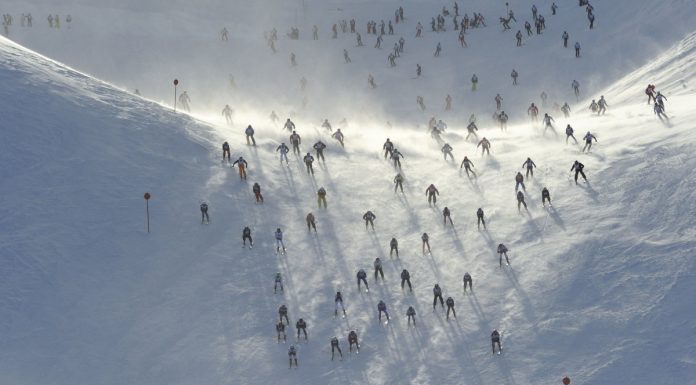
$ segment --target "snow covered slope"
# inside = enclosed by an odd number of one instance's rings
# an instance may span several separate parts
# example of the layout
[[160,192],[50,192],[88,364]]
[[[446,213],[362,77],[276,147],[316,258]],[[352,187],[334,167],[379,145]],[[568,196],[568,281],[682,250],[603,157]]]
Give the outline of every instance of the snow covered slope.
[[[231,127],[212,127],[112,87],[4,40],[0,41],[0,113],[5,117],[0,150],[1,201],[0,275],[0,383],[27,384],[370,383],[523,384],[556,382],[565,375],[582,384],[690,382],[696,360],[694,342],[681,337],[694,334],[694,308],[688,296],[694,289],[694,172],[693,93],[687,63],[694,61],[691,36],[654,62],[663,63],[657,72],[651,64],[603,91],[611,107],[604,117],[592,116],[579,104],[568,122],[555,114],[559,131],[570,122],[579,138],[588,128],[600,139],[589,155],[521,119],[505,133],[483,124],[481,133],[493,141],[492,158],[481,158],[461,127],[453,123],[443,138],[453,146],[457,164],[443,161],[437,144],[421,130],[383,127],[400,110],[404,122],[428,119],[410,107],[360,116],[348,109],[345,150],[329,138],[327,132],[310,124],[297,124],[306,149],[319,138],[329,144],[326,163],[310,178],[297,157],[286,168],[278,164],[275,148],[288,134],[250,119],[257,129],[257,148],[245,147],[241,130],[247,122]],[[288,303],[291,323],[303,316],[309,325],[310,342],[299,346],[300,369],[287,372],[286,345],[276,345],[274,329],[278,305]],[[388,135],[404,153],[405,195],[392,194],[394,171],[378,151]],[[528,155],[538,164],[535,179],[527,182],[529,213],[517,214],[513,178]],[[667,90],[669,123],[660,123],[645,103],[641,89],[650,81]],[[362,338],[361,354],[337,363],[329,360],[328,339],[337,334],[347,357],[346,333],[354,328]],[[441,311],[431,312],[431,287],[436,281],[456,300],[459,319],[447,321]],[[385,261],[386,282],[376,284],[370,275],[370,293],[355,291],[355,271],[368,270],[377,255]],[[248,181],[240,181],[233,170],[219,163],[219,144],[229,139],[233,157],[243,155],[250,163]],[[591,184],[574,185],[567,172],[575,158],[584,162]],[[493,327],[503,331],[504,355],[490,357],[489,335]],[[480,178],[469,181],[456,166],[465,153],[473,160]],[[333,293],[343,290],[349,316],[333,320]],[[288,255],[275,255],[272,234],[276,227],[284,228]],[[511,249],[511,267],[498,268],[495,247],[501,241]],[[383,298],[394,320],[387,326],[376,323],[376,303]],[[152,234],[145,234],[143,192],[151,191]],[[250,224],[257,245],[251,250],[240,248],[241,228]],[[414,294],[401,292],[398,275],[404,267],[411,271]],[[422,192],[432,182],[441,190],[437,207],[429,207]],[[396,95],[395,106],[412,100],[396,86],[380,84],[380,92]],[[211,225],[198,224],[198,204],[205,199],[211,206]],[[329,210],[316,210],[315,190],[322,185],[328,190]],[[365,231],[360,216],[369,208],[377,214],[376,232]],[[487,210],[488,231],[476,231],[474,212],[479,206]],[[460,278],[466,270],[474,276],[475,294],[463,295]],[[318,235],[307,234],[303,216],[313,210],[318,218]],[[555,210],[539,208],[541,187],[550,188]],[[266,203],[255,206],[250,186],[256,180],[262,185]],[[433,255],[420,255],[420,233],[430,233]],[[286,293],[272,294],[274,272],[284,273]],[[401,258],[388,258],[388,242],[393,235],[400,240]],[[403,314],[409,305],[416,307],[418,327],[408,328]],[[446,205],[453,211],[454,229],[442,226],[440,211]],[[480,106],[488,105],[494,87],[485,86]],[[418,49],[420,57],[429,56],[434,40]],[[345,77],[364,80],[365,74],[350,70]],[[466,120],[468,112],[458,112],[452,120]],[[305,122],[316,121],[315,113],[303,115]],[[411,69],[399,69],[398,75],[408,78]],[[537,94],[539,89],[525,88],[520,92]],[[484,116],[490,108],[471,109]],[[514,107],[524,112],[523,97]],[[680,90],[665,85],[684,84]]]

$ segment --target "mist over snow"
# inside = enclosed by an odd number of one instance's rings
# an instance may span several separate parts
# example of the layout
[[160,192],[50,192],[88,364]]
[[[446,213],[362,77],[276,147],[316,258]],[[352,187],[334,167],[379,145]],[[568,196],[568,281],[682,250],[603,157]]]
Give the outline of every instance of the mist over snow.
[[[0,196],[0,384],[547,384],[569,376],[574,384],[690,384],[696,372],[696,309],[690,295],[695,290],[696,212],[695,104],[696,8],[691,0],[594,1],[595,26],[589,30],[586,10],[575,1],[558,1],[558,15],[551,15],[551,1],[507,1],[517,20],[504,32],[497,18],[508,15],[505,1],[459,1],[460,14],[483,13],[487,27],[467,29],[465,49],[452,29],[453,2],[424,1],[219,1],[75,1],[9,0],[0,4],[0,13],[14,17],[0,41]],[[289,166],[279,162],[278,145],[291,142],[281,124],[290,116],[302,138],[300,157],[289,153]],[[404,194],[394,192],[395,169],[381,151],[386,137],[403,153]],[[528,156],[536,163],[533,178],[525,178],[527,210],[517,210],[515,176]],[[431,307],[434,283],[455,300],[457,319]],[[220,159],[222,142],[229,141],[233,160],[242,156],[249,162],[247,181]],[[302,158],[319,139],[327,144],[326,162],[314,161],[314,175],[308,175]],[[666,96],[666,120],[656,117],[644,91],[649,83]],[[377,35],[365,33],[368,20],[392,20],[394,31],[375,49]],[[356,34],[341,32],[332,40],[331,25],[355,17],[364,46],[356,47]],[[277,344],[275,326],[282,303],[289,308],[288,342]],[[543,34],[528,36],[522,24],[532,20],[532,3],[547,20]],[[526,115],[531,102],[553,117],[556,135]],[[174,78],[191,99],[191,112],[174,111]],[[510,120],[504,132],[492,118],[497,93]],[[494,328],[502,332],[504,354],[491,356],[490,333]],[[443,32],[431,32],[430,21],[445,6],[449,11]],[[570,169],[576,159],[583,163],[589,183],[574,183]],[[427,132],[431,116],[448,124],[438,141]],[[326,118],[346,135],[343,148],[320,123]],[[359,333],[360,355],[349,354],[346,337],[351,329]],[[341,290],[348,316],[334,318],[334,293]],[[295,321],[306,320],[309,342],[296,342]],[[287,254],[275,253],[274,229],[282,227]],[[391,68],[387,56],[402,36],[405,50]],[[330,338],[339,337],[344,359],[331,361]],[[497,244],[508,246],[511,266],[498,266]],[[608,110],[600,117],[587,107],[603,94]],[[356,290],[356,271],[365,269],[370,292]],[[288,370],[288,345],[297,345],[299,368]],[[377,322],[377,302],[386,302],[392,322]],[[478,140],[466,139],[470,114],[477,115]],[[385,280],[374,280],[372,264],[377,256],[383,261]],[[429,206],[424,191],[432,182],[439,191],[437,204]],[[369,209],[376,213],[375,230],[366,230],[361,216]],[[401,270],[409,270],[414,292],[401,291]],[[582,138],[589,130],[597,139],[589,153],[582,152]],[[243,227],[251,227],[255,247],[241,247]],[[470,179],[459,165],[466,154],[478,176]],[[326,188],[328,209],[317,209],[316,191]],[[257,146],[246,146],[244,128],[254,126]],[[200,224],[199,204],[209,204],[210,224]],[[490,156],[483,156],[477,144],[484,136],[492,143]],[[541,206],[541,188],[549,188],[554,207]],[[564,128],[570,123],[580,144],[566,143]],[[150,234],[146,228],[144,192],[150,192]],[[473,275],[473,293],[462,291],[463,273]],[[283,275],[284,293],[272,292],[276,271]],[[477,229],[475,212],[485,209],[487,229]],[[255,204],[252,183],[260,183],[265,203]],[[389,257],[390,238],[398,238],[400,257]],[[306,230],[305,215],[316,215],[317,233]],[[422,233],[429,233],[432,253],[421,253]],[[417,327],[407,325],[406,308],[415,307]],[[274,54],[265,39],[275,27],[278,34]],[[443,159],[442,144],[451,144],[455,161]],[[450,208],[454,226],[443,225],[442,209]],[[568,102],[572,111],[567,119],[554,105]],[[235,113],[229,125],[221,112],[228,103]],[[405,21],[394,24],[394,10],[403,6]],[[60,28],[49,28],[48,14],[59,15]],[[22,13],[33,15],[32,28],[22,24]],[[562,48],[562,31],[570,33],[569,48]],[[572,80],[580,81],[580,97],[573,94]],[[581,42],[581,57],[576,59],[572,44]],[[516,30],[523,31],[522,47],[516,47]],[[511,70],[519,72],[519,85],[512,85]],[[423,25],[423,38],[415,38],[417,22]],[[452,110],[445,111],[446,95],[452,96]],[[416,105],[416,96],[424,97],[425,111]],[[299,40],[285,35],[299,27]],[[472,92],[472,74],[480,80]],[[311,38],[316,24],[320,39]],[[367,85],[371,74],[378,87]]]

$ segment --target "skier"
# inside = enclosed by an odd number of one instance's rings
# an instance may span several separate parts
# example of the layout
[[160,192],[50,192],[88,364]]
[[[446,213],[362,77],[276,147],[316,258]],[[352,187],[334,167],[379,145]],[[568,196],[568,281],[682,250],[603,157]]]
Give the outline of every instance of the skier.
[[445,99],[446,104],[445,109],[447,111],[451,110],[452,106],[451,107],[452,99],[451,95],[448,94]]
[[533,35],[533,34],[531,27],[531,23],[530,25],[529,21],[525,21],[525,28],[528,35],[529,36]]
[[501,337],[498,331],[494,330],[491,335],[492,351],[493,354],[495,354],[495,347],[497,343],[499,355],[501,352],[502,354],[501,341]]
[[576,42],[574,46],[575,50],[575,57],[578,58],[580,57],[580,43],[578,42]]
[[590,12],[589,14],[588,12],[589,28],[589,29],[593,29],[593,25],[594,25],[595,18],[594,14]]
[[203,222],[209,223],[208,209],[208,206],[206,202],[202,202],[200,206],[201,215],[202,215],[201,223],[205,223]]
[[290,150],[289,149],[285,143],[280,143],[282,144],[277,147],[276,152],[280,152],[280,159],[281,165],[284,158],[285,161],[287,166],[289,164],[287,154]]
[[526,191],[526,189],[523,182],[524,178],[520,171],[519,171],[515,177],[516,184],[515,189],[516,192],[518,192],[519,187],[522,186],[523,190]]
[[467,126],[467,129],[468,133],[465,139],[466,141],[472,134],[477,140],[478,138],[478,137],[475,131],[478,131],[478,128],[475,122],[471,121]]
[[484,215],[484,211],[481,209],[483,208],[478,208],[476,213],[477,215],[477,226],[480,231],[480,227],[482,223],[485,230],[486,229],[486,225]]
[[573,81],[571,84],[572,88],[577,99],[578,98],[580,93],[579,88],[579,83],[577,80],[573,80]]
[[525,168],[526,166],[526,175],[525,175],[527,178],[531,175],[533,178],[533,168],[536,168],[536,164],[528,157],[526,161],[523,163],[522,168]]
[[453,226],[453,223],[451,217],[451,213],[448,207],[445,207],[443,210],[443,223],[445,226],[448,220],[449,220],[451,226]]
[[489,140],[485,137],[478,143],[477,148],[480,146],[482,147],[482,157],[486,152],[490,157],[490,148],[491,144]]
[[283,234],[280,228],[277,228],[276,232],[275,233],[276,244],[277,248],[276,247],[276,252],[279,252],[282,245],[283,253],[286,251],[283,240]]
[[587,183],[587,179],[583,171],[584,167],[584,165],[578,161],[576,159],[573,165],[570,170],[571,172],[575,170],[575,176],[574,178],[576,185],[577,183],[579,173]]
[[321,208],[322,202],[323,204],[325,209],[327,208],[326,197],[326,190],[323,188],[325,187],[320,187],[317,192],[317,199],[319,208]]
[[344,59],[346,63],[351,63],[351,59],[350,58],[347,50],[345,48],[343,51]]
[[326,145],[320,140],[313,145],[313,147],[316,151],[317,159],[321,159],[324,163],[325,159],[324,156],[323,151],[326,147]]
[[434,57],[438,57],[440,55],[442,47],[441,48],[441,43],[438,42],[434,55]]
[[537,105],[536,107],[534,103],[531,103],[530,107],[528,109],[528,115],[530,115],[532,120],[535,121],[537,120],[538,113],[539,111]]
[[425,192],[426,196],[427,196],[429,205],[431,205],[431,202],[435,204],[437,200],[436,195],[439,195],[439,191],[437,189],[434,185],[435,184],[430,184],[427,188]]
[[365,226],[367,231],[368,224],[370,225],[373,231],[374,231],[374,224],[373,222],[376,217],[374,213],[372,211],[368,210],[363,216],[364,221],[365,219]]
[[297,335],[297,339],[299,342],[301,330],[304,334],[305,340],[309,339],[307,333],[306,328],[307,326],[305,321],[303,320],[305,319],[300,318],[296,323]]
[[226,158],[229,163],[230,159],[230,147],[227,141],[225,141],[222,146],[223,152],[223,162]]
[[239,157],[232,165],[233,168],[236,164],[238,167],[240,179],[245,179],[246,181],[247,177],[246,169],[248,165],[247,161],[242,157]]
[[365,284],[366,288],[366,291],[369,291],[369,287],[367,282],[366,279],[367,275],[365,271],[362,269],[361,269],[356,273],[358,288],[360,292],[361,286],[361,281]]
[[[605,112],[608,105],[603,95],[600,98],[599,102],[598,100],[598,108],[599,106],[598,112],[597,110],[598,115],[603,115]],[[659,97],[659,92],[658,95]]]
[[433,312],[436,308],[437,300],[439,299],[442,308],[444,309],[444,301],[442,295],[442,291],[439,285],[439,284],[436,283],[433,288],[433,293],[434,297],[433,302]]
[[645,92],[648,97],[648,103],[649,105],[651,100],[655,102],[655,86],[651,84],[649,84],[646,89]]
[[599,108],[599,106],[595,100],[593,99],[589,107],[589,109],[593,112],[597,112]]
[[664,112],[664,107],[658,103],[655,103],[653,108],[654,112],[658,117],[661,121],[663,118],[663,117],[668,120],[669,118]]
[[516,43],[518,47],[521,46],[522,46],[522,39],[523,35],[521,31],[522,30],[518,30],[515,36],[516,36],[517,43]]
[[518,83],[517,78],[518,80],[518,73],[514,68],[511,73],[511,76],[513,80],[513,85],[517,85]]
[[384,313],[388,323],[389,321],[389,315],[387,311],[387,307],[383,300],[380,300],[377,307],[378,309],[378,320],[381,322],[382,313]]
[[280,321],[276,324],[277,338],[278,343],[279,343],[281,339],[281,334],[284,342],[288,339],[287,338],[285,331],[285,326],[283,322],[281,321]]
[[427,245],[428,251],[429,254],[431,251],[429,243],[429,238],[428,234],[424,232],[421,237],[422,241],[422,252],[424,256],[425,254],[425,249]]
[[368,79],[368,85],[373,89],[377,87],[373,76],[372,74],[369,74]]
[[392,155],[392,150],[393,152],[394,146],[392,142],[391,142],[389,138],[387,138],[387,139],[383,146],[383,150],[385,151],[384,156],[385,159],[387,159],[387,157]]
[[301,143],[301,137],[296,132],[294,130],[289,138],[292,144],[293,148],[293,153],[299,155],[301,152],[299,146]]
[[392,150],[391,157],[392,161],[395,168],[397,167],[400,169],[401,169],[401,165],[400,158],[403,158],[403,155],[398,151],[399,150],[395,148]]
[[585,145],[582,150],[584,153],[586,149],[588,153],[589,153],[591,149],[592,145],[593,138],[596,143],[597,139],[589,130],[583,138],[585,141]]
[[406,313],[409,327],[412,319],[413,321],[413,325],[416,326],[416,322],[415,318],[416,312],[413,306],[409,306]]
[[308,176],[311,172],[311,175],[314,175],[313,164],[314,158],[309,152],[304,156],[303,160],[306,166]]
[[563,111],[564,117],[568,118],[570,114],[571,109],[570,108],[567,102],[561,107],[561,109],[562,113]]
[[472,288],[473,282],[471,275],[467,272],[466,271],[463,277],[464,290],[466,293],[467,284],[469,287],[470,291],[473,291],[473,286]]
[[279,315],[279,319],[282,323],[283,316],[285,318],[286,322],[289,326],[289,320],[287,314],[287,306],[284,304],[280,306],[278,311]]
[[399,255],[398,248],[398,243],[397,239],[393,237],[390,241],[390,257],[392,257],[392,253],[395,252],[398,259]]
[[527,203],[526,205],[524,194],[523,195],[522,191],[518,191],[517,194],[518,211],[520,211],[521,207],[521,205],[525,205],[524,206],[527,211]]
[[554,127],[552,123],[554,120],[549,114],[545,112],[543,120],[544,124],[544,130],[543,134],[544,136],[548,128],[549,129],[557,136],[557,134]]
[[232,117],[233,111],[230,106],[226,104],[222,111],[222,115],[225,117],[227,125],[231,125],[233,121]]
[[500,243],[497,248],[497,251],[499,255],[499,264],[501,268],[502,266],[502,256],[505,255],[505,257],[507,265],[509,265],[509,259],[507,253],[508,250],[506,246],[502,243]]
[[[284,128],[288,130],[289,131],[294,133],[296,125],[289,119],[288,117],[284,125]],[[273,111],[271,117],[276,116],[277,119],[277,116]],[[272,119],[273,121],[273,118]]]
[[496,110],[500,110],[501,106],[501,103],[503,99],[499,93],[495,96],[495,98],[494,99],[496,103]]
[[275,111],[272,110],[271,115],[270,113],[269,118],[273,123],[278,123],[276,122],[280,119],[279,118],[275,112]]
[[399,173],[395,176],[394,181],[395,186],[394,188],[394,192],[396,193],[398,188],[400,188],[402,193],[404,192],[403,189],[403,183],[404,177]]
[[454,306],[454,300],[451,296],[447,298],[445,302],[447,306],[447,311],[446,316],[447,314],[447,320],[449,320],[449,316],[450,312],[451,311],[455,319],[456,317],[456,312]]
[[291,66],[297,66],[296,57],[294,53],[292,53],[291,52],[290,57]]
[[253,245],[253,241],[251,235],[251,229],[247,226],[245,226],[243,230],[242,238],[243,240],[243,246],[247,246],[246,245],[247,238],[249,241],[249,246],[252,247]]
[[379,257],[377,257],[373,263],[374,267],[374,273],[375,281],[377,281],[379,275],[380,277],[381,275],[382,280],[384,280],[384,275],[382,267],[382,263]]
[[476,179],[476,173],[470,168],[474,166],[473,164],[474,163],[470,161],[467,156],[465,156],[460,166],[460,170],[463,166],[464,167],[467,174],[467,177],[469,177],[469,173],[471,172],[474,176]]
[[542,204],[545,208],[545,204],[548,199],[549,206],[550,205],[551,207],[551,201],[550,194],[549,190],[545,187],[542,190]]
[[563,43],[564,48],[567,48],[567,46],[569,35],[567,32],[568,31],[564,31],[562,35]]
[[340,356],[340,360],[342,360],[342,352],[339,345],[339,341],[337,337],[333,337],[330,342],[331,344],[332,362],[334,359],[334,351],[337,350]]
[[280,272],[277,272],[275,276],[274,283],[274,294],[278,292],[277,291],[278,287],[280,287],[280,291],[284,293],[284,289],[282,281],[282,277]]
[[182,108],[188,112],[190,111],[190,107],[189,102],[190,104],[190,98],[186,91],[184,91],[179,97],[179,103],[181,104]]
[[568,138],[570,138],[572,137],[576,144],[578,143],[577,139],[574,136],[574,131],[572,127],[568,124],[565,130],[566,134],[566,145],[568,142]]
[[256,199],[256,203],[260,203],[259,202],[263,203],[263,195],[261,195],[261,187],[258,182],[254,182],[254,184],[251,188],[251,190],[254,194],[254,196]]
[[297,349],[295,349],[295,345],[290,345],[290,347],[288,350],[288,361],[290,362],[290,366],[292,369],[292,364],[294,360],[295,363],[295,368],[297,368]]
[[359,346],[357,333],[353,330],[349,332],[348,336],[349,348],[349,352],[352,353],[352,350],[354,344],[356,348],[356,352],[360,353],[359,352]]
[[340,143],[341,147],[344,147],[344,136],[339,127],[336,132],[331,135],[331,137],[335,139]]
[[478,77],[474,74],[471,79],[472,87],[472,91],[476,91],[478,81]]
[[401,276],[401,287],[402,291],[404,288],[404,284],[408,282],[408,286],[411,293],[412,291],[412,286],[410,280],[410,274],[407,269],[403,269],[400,276]]
[[315,217],[311,212],[307,214],[306,219],[306,220],[308,231],[311,231],[312,228],[315,232],[316,233],[317,232],[316,228]]
[[247,125],[249,126],[245,129],[246,140],[248,145],[250,144],[250,139],[251,141],[253,146],[256,146],[256,143],[254,137],[254,130],[252,126],[251,125]]
[[338,314],[338,308],[340,304],[340,306],[344,316],[346,315],[346,311],[343,304],[343,299],[342,295],[340,291],[337,291],[336,295],[335,296],[335,309],[334,316],[336,317]]
[[507,122],[509,118],[505,111],[501,111],[500,115],[499,115],[498,119],[500,123],[501,131],[505,131],[507,127]]

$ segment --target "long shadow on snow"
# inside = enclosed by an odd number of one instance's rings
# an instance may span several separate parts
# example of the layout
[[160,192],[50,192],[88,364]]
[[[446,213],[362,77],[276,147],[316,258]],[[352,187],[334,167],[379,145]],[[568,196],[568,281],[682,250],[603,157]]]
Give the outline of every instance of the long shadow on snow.
[[504,271],[520,298],[522,302],[524,309],[524,314],[528,321],[532,326],[532,330],[536,333],[538,333],[537,324],[536,319],[537,321],[536,313],[534,307],[529,298],[525,290],[520,285],[515,272],[512,268],[504,269]]

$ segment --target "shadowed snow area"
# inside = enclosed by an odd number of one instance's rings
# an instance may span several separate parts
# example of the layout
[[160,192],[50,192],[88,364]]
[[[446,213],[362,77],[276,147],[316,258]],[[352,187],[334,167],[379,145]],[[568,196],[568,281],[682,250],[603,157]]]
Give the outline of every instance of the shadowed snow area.
[[[8,39],[0,38],[0,196],[0,384],[532,384],[559,383],[566,374],[577,384],[689,384],[696,372],[696,309],[693,304],[696,240],[696,117],[694,7],[689,1],[648,1],[638,10],[631,1],[597,1],[595,29],[588,30],[585,10],[574,1],[561,2],[555,17],[547,0],[536,4],[547,18],[544,34],[524,38],[524,47],[516,47],[514,34],[530,16],[531,1],[510,2],[518,21],[505,33],[496,20],[507,13],[504,5],[481,1],[459,5],[461,14],[482,11],[488,26],[467,31],[468,48],[459,47],[450,15],[443,33],[430,32],[430,17],[452,3],[397,1],[217,2],[196,2],[142,2],[72,1],[59,6],[49,1],[8,1],[0,10],[15,17]],[[297,125],[303,156],[318,139],[327,144],[326,162],[314,161],[314,176],[308,175],[301,156],[289,154],[290,164],[280,163],[276,149],[290,134],[279,126],[290,115]],[[376,36],[365,33],[367,19],[392,18],[400,4],[407,16],[384,41],[382,50],[374,48]],[[404,194],[394,192],[395,169],[380,149],[388,136],[403,154]],[[515,176],[528,156],[537,164],[533,178],[525,178],[527,210],[517,211]],[[437,282],[456,302],[457,317],[448,319],[440,307],[432,311],[432,287]],[[465,134],[470,113],[478,115],[479,136],[491,140],[491,156],[485,156]],[[657,119],[643,91],[649,82],[666,96],[666,120]],[[174,77],[191,96],[191,115],[170,109]],[[222,141],[230,142],[232,159],[242,156],[249,162],[247,181],[219,157]],[[354,16],[366,47],[355,48],[355,34],[340,32],[331,40],[331,24]],[[555,118],[556,135],[525,114],[532,100]],[[275,325],[281,304],[288,304],[290,323],[287,343],[276,343]],[[505,132],[491,119],[498,92],[512,121]],[[432,115],[450,125],[437,142],[425,130]],[[581,59],[561,44],[563,29],[584,45]],[[345,133],[345,149],[319,124],[326,117]],[[583,162],[589,183],[575,184],[569,171],[575,159]],[[401,35],[407,48],[391,69],[386,56]],[[335,291],[342,290],[348,316],[333,318]],[[605,115],[589,112],[589,101],[602,95],[610,104]],[[490,332],[501,330],[504,354],[491,356]],[[360,335],[360,354],[349,354],[346,336],[351,329]],[[508,246],[511,266],[498,267],[497,244]],[[282,227],[287,254],[275,253],[274,229]],[[295,321],[305,319],[310,340],[297,343]],[[370,292],[356,290],[356,270],[367,271]],[[332,361],[329,339],[339,337],[344,359]],[[274,55],[262,37],[275,26],[279,32]],[[374,281],[372,263],[377,256],[383,260],[385,280]],[[288,345],[297,345],[299,368],[288,370]],[[588,130],[598,138],[589,153],[582,153],[582,138]],[[375,231],[365,229],[361,216],[369,209],[376,213]],[[241,247],[242,227],[251,226],[254,248]],[[392,321],[377,322],[378,301],[386,302]],[[400,289],[401,270],[409,269],[414,292]],[[439,189],[437,204],[429,206],[424,191],[432,183]],[[226,103],[235,109],[234,123],[227,125],[219,112]],[[459,165],[467,154],[478,176],[470,179]],[[61,29],[47,27],[47,12],[61,13]],[[257,146],[246,146],[243,128],[253,124]],[[328,209],[317,209],[316,190],[326,188]],[[307,231],[304,218],[310,210],[317,218],[317,233]],[[201,201],[210,205],[210,224],[199,223]],[[274,273],[282,272],[285,292],[273,294]],[[477,230],[475,212],[484,208],[488,229]],[[554,207],[541,207],[541,188],[549,188]],[[565,125],[572,125],[580,145],[565,142]],[[19,26],[21,12],[33,12],[33,28]],[[421,253],[421,233],[428,232],[433,253]],[[463,273],[473,275],[474,291],[462,292]],[[551,105],[568,101],[572,111],[567,119]],[[260,183],[265,203],[255,204],[252,183]],[[398,238],[400,257],[389,257],[390,238]],[[144,192],[149,191],[150,234],[146,230]],[[415,307],[417,327],[406,325],[407,307]],[[451,209],[454,226],[442,225],[443,207]],[[452,145],[455,161],[443,160],[443,143]],[[284,36],[293,24],[301,28],[299,41]],[[580,80],[582,94],[576,100],[569,83]],[[425,38],[414,39],[416,22],[423,23]],[[520,71],[520,85],[511,85],[510,69]],[[453,95],[453,111],[443,111],[447,93]],[[474,72],[481,79],[474,93],[469,80]],[[427,110],[418,110],[416,96],[424,96]],[[297,53],[298,67],[290,67],[289,52]],[[311,40],[313,24],[319,26],[320,40]],[[432,57],[438,41],[444,46],[441,57]],[[367,86],[368,73],[376,77],[377,89]],[[219,40],[222,27],[229,29],[229,41]],[[538,96],[543,90],[550,96],[545,108]],[[270,110],[278,112],[282,122],[269,121]],[[415,63],[423,65],[423,75],[416,79]],[[299,88],[302,75],[308,79],[307,90]]]

